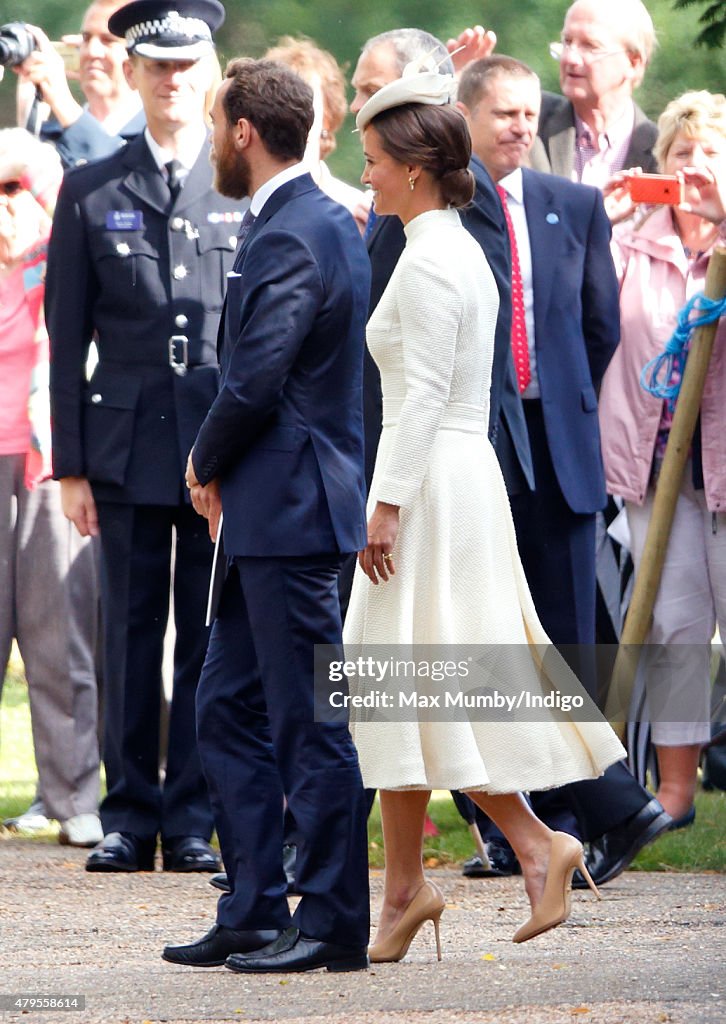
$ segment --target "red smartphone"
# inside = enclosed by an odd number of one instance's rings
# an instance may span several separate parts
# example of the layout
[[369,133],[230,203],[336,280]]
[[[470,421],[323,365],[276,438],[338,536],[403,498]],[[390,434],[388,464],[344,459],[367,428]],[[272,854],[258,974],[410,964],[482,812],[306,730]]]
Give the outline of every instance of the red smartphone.
[[643,174],[634,176],[628,180],[628,188],[633,202],[655,204],[678,204],[684,201],[684,194],[683,183],[674,175]]

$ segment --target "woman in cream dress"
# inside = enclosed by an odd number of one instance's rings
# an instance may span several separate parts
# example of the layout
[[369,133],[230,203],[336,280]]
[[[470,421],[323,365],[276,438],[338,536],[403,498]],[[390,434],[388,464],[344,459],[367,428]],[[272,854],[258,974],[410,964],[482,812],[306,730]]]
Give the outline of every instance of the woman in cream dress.
[[[448,76],[409,72],[377,93],[357,115],[367,163],[362,180],[373,189],[375,213],[400,216],[408,242],[368,328],[368,343],[382,374],[383,428],[369,502],[369,544],[360,556],[344,633],[347,657],[376,653],[369,645],[399,645],[403,657],[414,657],[420,645],[478,645],[478,650],[495,652],[497,686],[511,694],[577,686],[563,662],[556,661],[557,680],[541,664],[549,642],[538,621],[519,559],[507,496],[496,456],[487,438],[488,404],[497,298],[493,277],[480,247],[465,230],[454,207],[466,205],[473,195],[468,131],[462,118],[448,103]],[[560,923],[569,914],[569,883],[576,865],[583,869],[581,844],[568,835],[552,832],[531,813],[519,790],[551,788],[578,779],[595,777],[625,754],[611,729],[593,711],[588,722],[574,722],[567,716],[487,721],[485,713],[432,722],[409,708],[401,720],[352,721],[365,786],[380,788],[386,860],[384,903],[370,960],[400,960],[422,922],[433,919],[437,934],[444,898],[422,875],[421,848],[424,816],[431,788],[463,789],[494,819],[510,841],[521,864],[533,914],[514,937],[520,942]]]

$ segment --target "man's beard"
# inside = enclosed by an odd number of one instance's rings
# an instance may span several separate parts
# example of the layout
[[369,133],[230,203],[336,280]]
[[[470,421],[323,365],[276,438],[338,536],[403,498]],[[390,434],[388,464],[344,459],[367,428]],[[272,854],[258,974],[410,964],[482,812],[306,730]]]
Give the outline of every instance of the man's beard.
[[242,199],[250,196],[251,176],[249,161],[245,155],[237,153],[231,146],[226,146],[222,152],[216,153],[215,160],[215,165],[214,187],[220,194],[233,199]]

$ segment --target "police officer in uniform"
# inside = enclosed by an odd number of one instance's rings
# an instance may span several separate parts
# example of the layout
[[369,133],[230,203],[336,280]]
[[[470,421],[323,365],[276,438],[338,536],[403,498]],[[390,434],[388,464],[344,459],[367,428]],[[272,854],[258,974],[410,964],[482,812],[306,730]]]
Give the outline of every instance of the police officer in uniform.
[[[100,533],[106,684],[104,753],[108,794],[100,807],[105,839],[88,856],[89,871],[152,871],[158,835],[166,871],[217,871],[220,862],[208,842],[214,825],[196,747],[194,700],[207,643],[205,611],[212,552],[204,521],[191,508],[183,482],[184,462],[218,387],[216,337],[227,272],[231,268],[243,209],[214,191],[203,107],[217,65],[211,34],[223,21],[224,9],[218,0],[137,0],[118,10],[109,21],[110,31],[125,38],[129,57],[124,69],[130,84],[140,92],[147,121],[146,131],[110,157],[68,172],[58,202],[48,262],[47,310],[52,356],[51,382],[54,425],[54,474],[61,480],[64,510],[83,535]],[[159,780],[159,714],[163,640],[167,622],[171,578],[176,628],[173,687],[164,785]],[[89,345],[95,333],[99,361],[89,382],[84,375]]]

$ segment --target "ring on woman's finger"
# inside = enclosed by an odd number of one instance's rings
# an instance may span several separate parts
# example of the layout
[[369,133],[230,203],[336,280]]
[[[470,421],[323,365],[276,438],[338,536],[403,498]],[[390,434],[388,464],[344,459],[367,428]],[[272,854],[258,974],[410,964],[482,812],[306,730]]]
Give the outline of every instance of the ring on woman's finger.
[[392,555],[389,553],[384,553],[382,557],[383,557],[384,561],[389,561],[392,559]]

